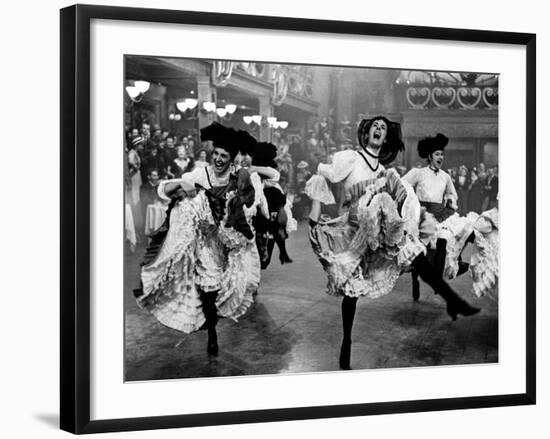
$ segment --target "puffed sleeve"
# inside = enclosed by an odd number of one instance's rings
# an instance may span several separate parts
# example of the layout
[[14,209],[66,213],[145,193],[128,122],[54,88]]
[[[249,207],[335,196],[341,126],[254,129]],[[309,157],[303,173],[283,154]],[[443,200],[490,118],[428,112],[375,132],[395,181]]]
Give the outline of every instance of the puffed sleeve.
[[402,179],[403,180],[410,184],[414,189],[416,185],[417,185],[419,177],[419,169],[417,168],[413,168],[403,176]]
[[346,150],[335,153],[331,164],[327,164],[319,163],[317,171],[318,173],[333,183],[337,183],[345,179],[350,173],[356,160],[358,159],[357,153],[353,150]]
[[171,183],[175,183],[180,185],[185,191],[189,191],[195,189],[195,185],[199,184],[206,187],[208,186],[206,177],[206,173],[205,168],[196,167],[193,171],[183,174],[181,178],[175,179],[164,180],[160,182],[158,187],[157,192],[160,198],[166,201],[170,201],[170,197],[166,193],[165,188],[167,184]]

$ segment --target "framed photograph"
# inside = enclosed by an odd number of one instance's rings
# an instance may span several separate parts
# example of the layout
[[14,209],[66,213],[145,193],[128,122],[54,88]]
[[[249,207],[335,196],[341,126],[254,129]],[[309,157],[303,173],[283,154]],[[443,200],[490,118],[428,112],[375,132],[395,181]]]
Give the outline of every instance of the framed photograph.
[[535,404],[535,138],[535,34],[180,11],[75,5],[61,10],[61,428],[75,434]]

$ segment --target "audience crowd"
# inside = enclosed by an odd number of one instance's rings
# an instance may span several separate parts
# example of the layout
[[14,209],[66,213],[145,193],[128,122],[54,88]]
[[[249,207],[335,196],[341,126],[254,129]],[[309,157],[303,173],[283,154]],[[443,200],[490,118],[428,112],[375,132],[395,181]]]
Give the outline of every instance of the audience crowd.
[[[164,201],[158,197],[157,186],[162,179],[177,178],[198,166],[204,167],[209,164],[212,147],[210,142],[201,142],[197,130],[190,130],[183,135],[174,135],[170,130],[144,123],[140,127],[127,130],[125,154],[127,164],[125,178],[126,199],[132,211],[138,240],[143,236],[145,228],[147,209],[150,204],[164,206]],[[298,134],[286,134],[275,130],[272,141],[278,148],[278,154],[276,160],[281,175],[280,184],[284,190],[292,199],[294,217],[299,220],[305,218],[309,211],[309,199],[304,193],[306,182],[316,170],[319,163],[330,162],[332,155],[340,150],[359,147],[353,140],[352,122],[342,122],[336,129],[331,117],[317,119],[312,125],[305,140]],[[471,211],[480,213],[497,205],[498,195],[498,169],[494,167],[487,168],[483,162],[476,166],[469,168],[464,165],[447,169],[455,186],[458,196],[458,214],[464,215]],[[403,176],[408,170],[405,166],[396,165],[395,169]],[[426,166],[419,162],[416,166]],[[335,194],[340,189],[335,186]]]

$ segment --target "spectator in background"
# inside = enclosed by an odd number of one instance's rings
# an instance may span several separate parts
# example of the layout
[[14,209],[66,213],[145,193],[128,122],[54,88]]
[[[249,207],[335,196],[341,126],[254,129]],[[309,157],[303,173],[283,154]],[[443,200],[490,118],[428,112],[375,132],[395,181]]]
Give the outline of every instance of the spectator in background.
[[[292,157],[289,150],[289,144],[286,138],[282,137],[277,149],[277,155],[274,162],[276,162],[283,181],[289,182],[293,180],[293,162]],[[283,187],[283,192],[287,192],[289,187]]]
[[141,230],[143,225],[143,216],[140,207],[140,191],[142,184],[142,178],[141,169],[142,163],[141,154],[144,148],[145,140],[142,136],[133,137],[128,154],[128,175],[130,187],[127,201],[131,208],[135,226],[135,230]]
[[185,136],[183,137],[182,138],[181,145],[185,150],[186,153],[188,157],[193,157],[194,155],[194,153],[193,148],[190,147],[189,138]]
[[147,181],[142,185],[140,193],[141,205],[142,212],[143,218],[145,218],[147,207],[148,205],[153,204],[157,202],[162,204],[163,200],[158,196],[158,188],[160,181],[160,174],[159,169],[153,168],[148,171],[147,177]]
[[458,212],[460,216],[466,216],[469,210],[468,199],[469,192],[468,183],[468,169],[463,165],[459,167],[456,179],[455,186],[457,193],[458,197],[457,201],[458,207]]
[[292,161],[294,165],[294,175],[295,173],[295,165],[303,160],[307,160],[308,156],[307,151],[305,147],[304,142],[302,142],[301,135],[296,134],[290,137],[290,147],[289,149],[292,157]]
[[151,131],[150,126],[148,123],[144,122],[145,123],[142,123],[140,131],[141,136],[147,141],[150,139],[151,135]]
[[152,140],[157,143],[162,139],[162,131],[159,124],[155,124],[153,127]]
[[188,155],[186,150],[184,146],[177,147],[177,156],[168,166],[167,170],[167,174],[170,179],[179,178],[185,173],[191,171],[194,167],[193,159]]
[[470,171],[470,177],[468,187],[468,211],[472,211],[477,213],[481,213],[482,199],[482,193],[481,181],[478,176],[476,168],[475,168]]
[[166,139],[166,141],[164,151],[164,159],[166,164],[171,164],[174,159],[177,158],[177,152],[175,146],[175,142],[174,137],[173,135],[169,135]]
[[207,167],[210,163],[210,162],[207,149],[203,148],[199,150],[198,154],[197,159],[195,162],[195,167]]
[[487,185],[487,177],[488,177],[485,164],[480,162],[477,172],[481,187],[481,204],[479,208],[479,212],[480,212],[484,211],[480,209],[482,209],[484,205],[488,204],[488,201],[486,201],[487,197],[486,187]]
[[312,175],[309,169],[309,165],[306,161],[302,161],[297,164],[296,181],[296,188],[293,209],[293,215],[298,221],[306,217],[310,209],[311,203],[309,197],[305,193],[305,187],[306,183]]
[[189,153],[190,157],[194,157],[195,155],[195,150],[196,144],[195,137],[193,136],[188,136],[188,155]]
[[162,154],[160,154],[157,144],[152,143],[147,154],[145,156],[142,165],[142,180],[145,182],[150,172],[150,170],[155,169],[163,174],[166,168],[166,163]]
[[497,206],[497,199],[499,186],[498,181],[498,177],[495,168],[489,168],[487,172],[487,179],[485,188],[486,192],[486,204],[483,205],[483,211],[491,209]]
[[132,139],[131,146],[128,152],[128,173],[130,180],[130,204],[133,206],[138,204],[140,199],[139,194],[140,188],[142,184],[141,171],[142,161],[140,152],[143,150],[145,140],[140,135]]

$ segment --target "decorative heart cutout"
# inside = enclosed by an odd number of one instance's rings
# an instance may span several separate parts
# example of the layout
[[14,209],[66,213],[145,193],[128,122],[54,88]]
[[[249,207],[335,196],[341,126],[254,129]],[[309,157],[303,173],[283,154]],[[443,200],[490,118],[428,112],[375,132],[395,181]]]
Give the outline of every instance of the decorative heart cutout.
[[413,109],[424,109],[430,100],[431,96],[430,88],[426,87],[419,88],[415,87],[411,87],[407,89],[406,96],[408,102]]
[[457,98],[460,106],[466,109],[475,109],[479,104],[482,98],[482,93],[479,87],[461,87],[458,89]]
[[453,105],[455,101],[457,93],[455,89],[451,87],[442,88],[438,87],[434,87],[432,91],[432,100],[436,107],[442,109],[446,109]]
[[482,97],[485,104],[489,109],[497,109],[498,107],[498,88],[494,87],[487,87],[483,89]]

